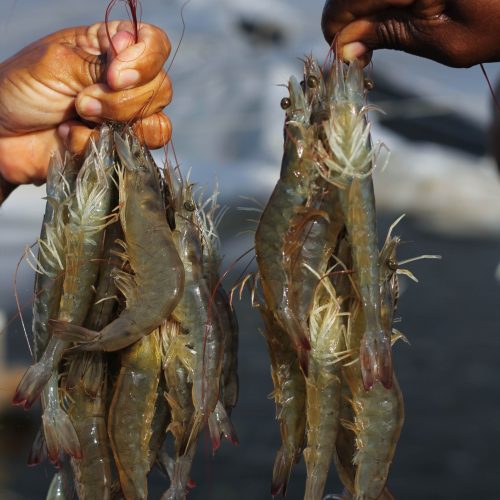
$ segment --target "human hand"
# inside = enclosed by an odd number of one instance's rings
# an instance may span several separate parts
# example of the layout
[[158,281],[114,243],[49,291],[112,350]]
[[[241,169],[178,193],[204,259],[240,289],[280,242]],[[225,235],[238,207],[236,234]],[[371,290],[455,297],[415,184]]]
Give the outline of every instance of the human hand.
[[336,34],[340,55],[348,61],[359,57],[365,65],[370,61],[372,49],[387,48],[400,50],[431,59],[450,66],[459,67],[467,67],[484,62],[500,61],[500,2],[492,0],[327,0],[323,11],[322,28],[326,40],[331,44]]
[[126,122],[135,120],[135,128],[142,141],[150,148],[158,148],[165,144],[171,137],[171,123],[162,110],[170,102],[172,94],[171,83],[163,68],[170,51],[170,44],[165,32],[151,25],[141,24],[138,29],[138,39],[136,44],[132,23],[123,21],[115,21],[107,23],[116,54],[108,39],[105,22],[86,27],[78,27],[61,30],[31,44],[0,65],[0,175],[3,184],[14,185],[33,182],[41,183],[45,180],[51,152],[68,148],[74,155],[83,153],[94,126],[106,120]]

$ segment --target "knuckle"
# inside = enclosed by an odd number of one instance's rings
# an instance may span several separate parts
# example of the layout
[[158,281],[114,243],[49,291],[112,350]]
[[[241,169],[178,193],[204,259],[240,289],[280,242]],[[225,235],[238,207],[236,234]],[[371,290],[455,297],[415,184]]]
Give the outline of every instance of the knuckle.
[[44,46],[39,60],[42,65],[46,65],[48,63],[53,64],[55,60],[59,62],[64,62],[67,58],[70,52],[70,48],[62,44],[56,42],[52,42]]
[[390,19],[380,22],[377,26],[376,31],[376,35],[379,47],[391,49],[399,49],[408,46],[410,38],[409,30],[407,24],[394,19]]
[[149,24],[144,26],[148,28],[152,31],[151,32],[152,38],[154,42],[152,43],[159,43],[163,50],[166,54],[168,56],[171,50],[171,44],[167,34],[164,30],[157,26],[152,24]]

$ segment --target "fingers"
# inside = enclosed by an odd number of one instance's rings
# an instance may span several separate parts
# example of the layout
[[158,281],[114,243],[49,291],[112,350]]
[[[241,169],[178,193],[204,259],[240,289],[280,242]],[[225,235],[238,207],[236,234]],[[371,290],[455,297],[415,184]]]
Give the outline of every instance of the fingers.
[[[172,131],[171,123],[168,117],[162,113],[157,113],[135,123],[133,127],[141,143],[151,149],[157,149],[162,147],[170,140]],[[80,156],[84,154],[91,137],[97,137],[98,130],[94,128],[90,128],[78,121],[69,121],[59,126],[58,133],[65,146],[73,155]]]
[[336,34],[342,30],[345,26],[357,19],[364,17],[368,17],[379,14],[389,9],[396,8],[408,7],[417,2],[419,0],[327,0],[324,7],[322,19],[322,28],[326,41],[331,44]]
[[[105,79],[107,84],[114,90],[121,90],[143,85],[153,80],[161,71],[170,53],[170,42],[164,31],[150,24],[139,24],[136,41],[133,24],[129,21],[112,21],[108,23],[97,23],[88,27],[74,28],[73,43],[78,49],[94,56],[107,55]],[[90,71],[83,64],[80,68],[79,80],[83,87],[104,81],[93,76],[102,72]],[[99,58],[101,65],[104,59]],[[71,39],[67,43],[71,45]]]
[[108,54],[108,65],[106,79],[109,86],[115,90],[127,89],[144,84],[154,79],[161,71],[170,53],[171,48],[169,39],[163,30],[148,24],[139,24],[136,41],[133,24],[128,21],[114,21],[107,24],[102,23],[89,27],[90,37],[101,52]]
[[24,184],[31,183],[40,184],[45,181],[47,173],[48,164],[52,153],[57,150],[63,152],[63,144],[55,129],[50,129],[31,133],[20,136],[0,138],[0,175],[8,182],[14,184]]
[[171,102],[172,94],[172,88],[170,80],[163,71],[151,81],[139,87],[115,92],[105,84],[96,84],[86,88],[78,95],[75,103],[77,112],[84,120],[100,123],[105,120],[122,121],[133,121],[140,117],[146,117],[160,111]]

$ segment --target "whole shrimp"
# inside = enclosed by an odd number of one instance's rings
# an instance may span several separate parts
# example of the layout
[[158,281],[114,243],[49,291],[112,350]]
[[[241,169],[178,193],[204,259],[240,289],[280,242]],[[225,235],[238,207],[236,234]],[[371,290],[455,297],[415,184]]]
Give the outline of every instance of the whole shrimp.
[[[72,421],[82,447],[82,458],[71,460],[77,492],[79,499],[110,499],[112,481],[110,448],[106,423],[107,369],[108,364],[102,352],[78,352],[72,354],[68,361],[70,365],[69,373],[73,372],[75,380],[70,384],[66,379],[66,388],[68,396],[68,413]],[[119,233],[119,225],[118,220],[106,229],[102,262],[99,271],[94,302],[85,320],[85,326],[92,329],[99,330],[112,320],[116,304],[114,283],[110,276],[110,270],[116,265],[117,257],[112,253],[116,247],[115,239]]]
[[73,350],[96,351],[114,351],[127,347],[151,332],[156,328],[171,314],[181,297],[184,284],[184,273],[182,263],[173,242],[171,230],[166,220],[156,165],[131,132],[127,130],[126,134],[131,142],[124,140],[116,133],[114,137],[118,154],[124,167],[119,181],[120,199],[120,218],[125,236],[125,251],[134,275],[118,270],[114,273],[117,286],[126,298],[126,306],[117,318],[98,332],[61,321],[50,321],[53,335],[80,344]]
[[[81,500],[92,500],[97,498],[105,500],[110,499],[110,489],[112,480],[108,436],[106,425],[105,386],[104,367],[96,368],[88,367],[93,373],[100,372],[102,375],[100,388],[95,395],[86,394],[84,382],[80,381],[77,385],[68,391],[71,401],[68,412],[77,434],[82,450],[81,458],[72,458],[72,465],[78,497]],[[88,363],[105,364],[102,353],[95,353]]]
[[365,94],[363,69],[358,61],[353,61],[345,73],[344,64],[337,58],[332,69],[332,75],[326,84],[331,102],[331,111],[329,119],[322,122],[325,151],[320,171],[327,181],[340,187],[339,192],[344,214],[348,237],[352,249],[354,277],[362,302],[365,320],[365,330],[360,347],[360,358],[364,387],[368,390],[379,380],[388,390],[392,384],[391,331],[385,331],[381,324],[379,278],[378,273],[378,251],[375,210],[375,203],[371,173],[376,153],[370,143],[370,128],[367,122],[366,115],[368,109],[364,104]]
[[306,326],[297,316],[290,306],[290,277],[286,267],[290,267],[291,252],[296,250],[296,246],[289,244],[288,234],[291,222],[298,213],[304,211],[312,193],[316,169],[312,155],[309,155],[314,134],[309,124],[309,108],[306,103],[303,91],[296,79],[292,76],[289,81],[289,97],[281,101],[286,110],[284,153],[281,168],[280,178],[262,215],[255,236],[255,251],[266,302],[289,337],[297,353],[302,370],[307,373],[307,352],[311,349]]
[[[35,361],[39,362],[50,339],[50,335],[47,326],[48,319],[57,317],[62,290],[65,263],[64,252],[66,243],[64,230],[71,190],[76,173],[74,163],[66,156],[64,162],[57,153],[51,159],[49,166],[47,182],[47,201],[39,243],[39,253],[36,261],[35,294],[33,306],[33,319],[32,326]],[[61,423],[61,432],[52,439],[49,438],[50,452],[52,461],[58,461],[60,448],[70,453],[79,454],[79,446],[77,437],[64,411],[60,408],[57,376],[51,381],[42,402],[44,411],[48,405],[60,417],[56,420]],[[35,440],[29,460],[30,464],[40,463],[43,459],[46,441],[42,427],[40,439]],[[39,390],[25,401],[25,408],[29,408],[38,396]],[[18,390],[14,398],[14,403],[22,402],[23,397]]]
[[[322,499],[330,465],[333,457],[339,422],[341,387],[341,361],[345,344],[345,328],[344,319],[345,313],[342,312],[342,301],[346,299],[337,295],[327,274],[319,281],[314,298],[309,323],[311,339],[310,368],[306,381],[307,397],[307,446],[304,451],[304,455],[307,471],[307,478],[304,498],[308,500]],[[316,272],[310,268],[309,272]]]
[[39,250],[36,264],[35,285],[35,295],[33,305],[33,316],[32,329],[35,361],[39,361],[50,338],[47,322],[51,318],[57,317],[62,290],[65,265],[64,253],[65,247],[65,238],[64,229],[68,214],[68,206],[77,173],[75,163],[67,156],[63,160],[57,152],[50,160],[46,187],[47,201],[39,241]]
[[190,335],[182,332],[179,323],[169,321],[162,324],[160,330],[162,341],[162,362],[167,388],[166,397],[171,410],[171,420],[167,430],[173,434],[175,445],[175,456],[170,474],[171,484],[163,498],[180,500],[185,499],[191,466],[196,446],[192,446],[192,450],[183,455],[183,447],[189,438],[190,424],[194,415],[191,375],[194,371],[194,352],[187,347],[190,342]]
[[[389,389],[376,383],[370,391],[365,391],[362,382],[361,367],[357,364],[352,364],[343,368],[352,396],[352,406],[354,417],[352,424],[344,423],[353,430],[355,436],[356,450],[352,461],[355,468],[354,489],[355,499],[377,499],[383,493],[388,474],[404,419],[404,410],[401,392],[395,376],[393,385]],[[390,237],[392,226],[388,237],[378,259],[380,270],[380,288],[383,328],[392,331],[392,324],[397,298],[397,279],[394,266],[396,246],[399,240]],[[352,307],[352,328],[349,328],[348,345],[354,348],[359,344],[365,328],[363,306],[357,301]]]
[[300,458],[304,446],[306,419],[305,413],[306,405],[306,390],[304,378],[299,367],[295,351],[290,348],[288,336],[282,329],[275,319],[273,314],[261,305],[260,309],[264,322],[264,333],[268,346],[269,355],[271,360],[271,371],[274,388],[274,396],[276,408],[276,417],[279,421],[281,438],[281,446],[277,453],[274,464],[271,488],[271,495],[276,496],[281,491],[285,495],[293,466]]
[[120,352],[121,366],[119,375],[116,381],[108,418],[108,431],[117,470],[119,474],[121,489],[126,499],[147,499],[147,475],[150,469],[149,447],[161,365],[161,357],[159,332],[156,330]]
[[[62,321],[82,324],[90,307],[93,298],[92,289],[97,277],[103,230],[108,223],[112,190],[111,177],[113,166],[111,153],[112,147],[109,128],[102,126],[98,144],[91,143],[88,156],[77,177],[75,194],[69,206],[68,221],[64,229],[66,245],[65,250],[65,274],[58,316]],[[49,455],[52,461],[57,461],[60,448],[66,446],[72,456],[79,459],[81,452],[73,426],[58,401],[58,366],[64,352],[68,346],[68,342],[52,337],[39,361],[29,368],[19,385],[14,399],[15,403],[25,402],[25,407],[33,403],[43,389],[42,404],[45,408],[42,418]],[[51,321],[57,320],[48,319],[49,328]]]
[[175,217],[176,229],[174,233],[174,239],[185,269],[185,285],[183,295],[174,312],[174,317],[180,324],[183,331],[189,333],[192,347],[195,354],[192,378],[193,387],[192,396],[195,412],[191,421],[188,441],[182,445],[182,454],[186,453],[197,438],[202,428],[215,408],[219,397],[219,389],[222,366],[223,344],[223,336],[203,269],[203,257],[202,238],[196,204],[193,199],[190,183],[180,180],[174,189]]
[[199,225],[202,234],[203,252],[203,271],[206,278],[210,294],[210,300],[213,305],[215,317],[223,336],[223,356],[219,400],[214,411],[209,417],[209,428],[212,439],[212,447],[215,451],[220,445],[220,436],[223,435],[234,444],[238,443],[237,435],[230,418],[231,411],[237,404],[239,385],[237,369],[238,365],[238,322],[228,296],[221,282],[220,273],[221,258],[220,253],[220,242],[218,232],[218,225],[225,213],[225,209],[219,210],[217,203],[217,189],[205,202],[200,198],[198,205]]
[[[290,308],[297,316],[301,324],[306,325],[312,304],[313,298],[318,282],[318,275],[323,276],[327,269],[329,257],[333,251],[344,224],[338,189],[317,176],[312,187],[310,197],[305,207],[298,211],[291,221],[285,237],[284,253],[289,256],[285,262],[285,269],[289,286],[289,302]],[[317,124],[329,116],[329,102],[324,98],[325,90],[321,71],[315,60],[309,57],[304,60],[304,73],[303,88],[305,101],[310,110],[310,128],[316,131]],[[315,143],[310,141],[304,144],[312,157],[315,149]],[[307,174],[313,179],[313,173]],[[313,274],[308,268],[315,270]]]
[[[116,267],[119,267],[122,262],[118,255],[121,254],[120,238],[122,234],[120,223],[116,221],[106,228],[104,239],[103,252],[99,270],[98,280],[96,284],[94,302],[85,320],[85,326],[94,330],[100,330],[112,320],[118,303],[116,285],[112,277],[113,271]],[[102,358],[101,353],[87,352],[72,354],[71,360],[65,382],[67,390],[73,388],[81,381],[86,394],[94,397],[101,389],[105,363],[97,363],[93,360]]]

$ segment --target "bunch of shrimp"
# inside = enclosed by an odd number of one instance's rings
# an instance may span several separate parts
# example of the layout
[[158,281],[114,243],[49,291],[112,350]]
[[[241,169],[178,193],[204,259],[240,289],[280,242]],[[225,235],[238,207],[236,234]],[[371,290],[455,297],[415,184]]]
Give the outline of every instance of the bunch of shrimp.
[[[102,125],[98,139],[92,140],[79,173],[70,158],[53,157],[47,187],[47,206],[37,255],[29,256],[36,273],[33,329],[35,361],[20,382],[13,402],[29,407],[42,395],[43,425],[34,443],[30,463],[42,462],[46,453],[61,470],[54,476],[48,498],[70,498],[75,487],[79,499],[111,498],[120,495],[127,499],[147,499],[147,477],[156,462],[172,481],[164,498],[179,499],[186,498],[191,464],[201,430],[208,423],[215,450],[222,435],[237,443],[237,438],[229,416],[236,403],[238,391],[237,358],[238,335],[236,318],[220,282],[220,258],[217,225],[224,211],[219,211],[215,194],[205,201],[193,199],[192,186],[183,180],[177,169],[161,171],[130,129],[116,124]],[[162,446],[170,432],[175,441],[175,457],[169,458]]]
[[381,146],[372,146],[367,114],[371,107],[366,104],[366,82],[362,67],[356,60],[348,66],[336,58],[330,69],[323,71],[311,57],[304,60],[304,76],[300,85],[292,75],[288,85],[289,95],[280,102],[286,113],[283,156],[280,178],[262,215],[255,236],[255,246],[262,297],[255,301],[263,316],[274,385],[274,395],[282,442],[274,464],[271,493],[285,493],[292,468],[303,452],[307,469],[305,500],[322,499],[330,465],[334,461],[347,493],[357,499],[391,498],[385,486],[403,421],[403,400],[392,369],[391,342],[402,335],[393,334],[393,322],[398,296],[398,274],[414,275],[400,268],[395,253],[400,240],[391,236],[393,226],[380,253],[378,249],[372,172],[380,155]]
[[203,428],[208,425],[214,452],[220,445],[221,435],[237,444],[237,437],[230,419],[231,410],[236,404],[238,393],[237,360],[238,332],[236,319],[226,294],[221,285],[219,244],[217,226],[224,212],[217,204],[217,192],[204,201],[201,194],[196,198],[193,192],[193,185],[181,175],[179,169],[167,164],[164,176],[164,190],[167,207],[168,219],[172,221],[173,238],[185,271],[185,281],[183,293],[167,324],[162,327],[163,357],[163,367],[167,388],[167,399],[172,411],[169,429],[174,439],[176,456],[172,458],[171,484],[163,499],[185,499],[189,478],[189,472],[196,448],[197,441]]

